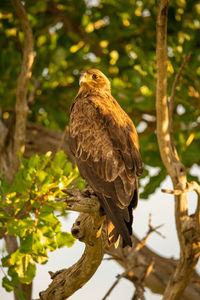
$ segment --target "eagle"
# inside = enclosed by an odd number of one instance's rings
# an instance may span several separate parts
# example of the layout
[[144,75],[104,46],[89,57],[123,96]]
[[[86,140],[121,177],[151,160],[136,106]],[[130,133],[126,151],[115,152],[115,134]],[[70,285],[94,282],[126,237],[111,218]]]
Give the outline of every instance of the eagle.
[[120,235],[123,242],[123,247],[128,245],[132,246],[131,236],[132,232],[133,210],[137,206],[138,198],[138,178],[142,173],[142,161],[139,148],[138,136],[134,125],[132,121],[111,94],[110,80],[100,71],[96,69],[89,69],[81,72],[80,81],[79,79],[80,88],[77,95],[71,105],[69,132],[69,142],[71,150],[75,158],[80,174],[94,191],[100,202],[102,208],[106,216],[107,224],[107,234],[109,245],[114,244],[118,244]]

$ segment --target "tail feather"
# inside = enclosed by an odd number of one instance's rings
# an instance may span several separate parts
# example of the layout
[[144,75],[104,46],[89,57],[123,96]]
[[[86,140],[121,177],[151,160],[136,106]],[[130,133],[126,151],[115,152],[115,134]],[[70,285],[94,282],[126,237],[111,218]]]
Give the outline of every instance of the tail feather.
[[116,242],[118,238],[119,234],[120,234],[123,240],[123,248],[127,245],[132,246],[132,243],[130,235],[130,222],[126,222],[127,210],[127,208],[125,209],[126,211],[124,211],[118,207],[116,205],[111,199],[101,195],[98,195],[99,198],[102,206],[108,218],[112,223],[114,226],[116,230],[109,230],[109,234],[113,231],[114,238],[113,235],[110,241]]

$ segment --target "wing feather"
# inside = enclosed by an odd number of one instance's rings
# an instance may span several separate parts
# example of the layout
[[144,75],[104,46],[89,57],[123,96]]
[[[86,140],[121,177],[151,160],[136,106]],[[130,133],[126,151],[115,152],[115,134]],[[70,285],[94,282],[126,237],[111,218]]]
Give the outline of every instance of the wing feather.
[[139,151],[139,144],[137,134],[134,125],[126,114],[111,95],[90,95],[78,95],[73,104],[70,117],[70,131],[69,140],[71,149],[75,157],[81,176],[86,179],[88,183],[93,189],[99,198],[102,206],[115,228],[111,225],[108,231],[108,238],[110,242],[117,242],[119,234],[123,237],[123,245],[131,245],[131,241],[130,236],[132,232],[132,224],[133,218],[132,209],[137,206],[138,196],[138,191],[137,176],[141,175],[142,169],[142,163]]
[[[111,106],[108,106],[109,100],[106,104],[103,97],[99,98],[97,94],[95,97],[86,97],[80,101],[77,100],[73,107],[70,118],[70,143],[72,151],[77,159],[90,166],[93,171],[100,180],[97,185],[96,178],[90,180],[90,181],[95,180],[95,188],[97,193],[103,188],[99,185],[103,185],[107,182],[112,182],[115,190],[115,196],[113,200],[121,207],[127,207],[132,199],[134,191],[136,187],[136,173],[140,173],[142,165],[140,154],[138,150],[138,140],[136,132],[128,117],[117,103],[113,100],[112,96]],[[88,180],[89,173],[88,173],[85,180]]]

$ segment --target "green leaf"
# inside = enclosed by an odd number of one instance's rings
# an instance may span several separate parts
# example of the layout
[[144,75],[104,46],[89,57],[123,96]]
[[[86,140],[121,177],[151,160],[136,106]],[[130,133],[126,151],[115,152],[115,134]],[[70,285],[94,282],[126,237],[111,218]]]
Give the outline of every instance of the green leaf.
[[59,168],[64,168],[67,160],[66,153],[65,155],[64,151],[61,151],[56,153],[54,158],[51,164],[51,167],[56,169]]
[[57,217],[55,217],[53,213],[45,212],[41,212],[39,216],[39,219],[49,223],[52,224],[56,224],[58,221]]
[[145,185],[144,190],[140,195],[140,198],[146,199],[152,194],[155,192],[156,188],[160,187],[160,185],[164,180],[166,176],[166,172],[163,168],[157,175],[153,176],[151,176],[149,182]]
[[13,286],[11,280],[7,279],[9,278],[5,276],[4,278],[3,276],[2,285],[6,290],[7,291],[9,292],[13,290]]
[[32,256],[35,262],[39,263],[40,264],[44,264],[48,262],[48,255],[42,255],[36,254],[38,255],[33,254]]
[[29,160],[28,163],[29,168],[34,169],[38,169],[39,167],[40,158],[38,154],[33,155]]
[[28,230],[32,230],[34,223],[34,221],[29,219],[23,219],[25,220],[19,219],[12,219],[8,221],[7,226],[8,233],[11,235],[19,236],[21,237],[25,236],[25,235]]
[[22,283],[30,284],[35,276],[36,272],[36,266],[32,259],[30,255],[26,255],[22,257],[21,261],[19,261],[19,262],[15,268],[16,271],[18,275],[19,279]]
[[20,241],[20,252],[23,253],[31,253],[32,249],[33,238],[33,234],[30,234],[26,235],[27,236],[21,238]]
[[74,244],[75,240],[72,235],[66,232],[58,232],[56,235],[56,241],[59,249],[60,248],[65,246],[70,247]]
[[38,177],[40,183],[44,183],[43,182],[46,178],[48,176],[47,172],[46,172],[42,170],[41,170],[38,175],[37,177]]

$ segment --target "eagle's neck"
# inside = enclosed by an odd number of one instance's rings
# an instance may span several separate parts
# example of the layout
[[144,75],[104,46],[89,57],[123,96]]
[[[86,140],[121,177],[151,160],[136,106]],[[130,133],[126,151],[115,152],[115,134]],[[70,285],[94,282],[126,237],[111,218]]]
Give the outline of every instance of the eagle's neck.
[[77,96],[81,95],[79,94],[84,95],[98,94],[97,93],[99,94],[106,93],[110,95],[111,94],[111,90],[110,87],[97,88],[86,86],[88,87],[82,86],[81,86],[78,92]]

